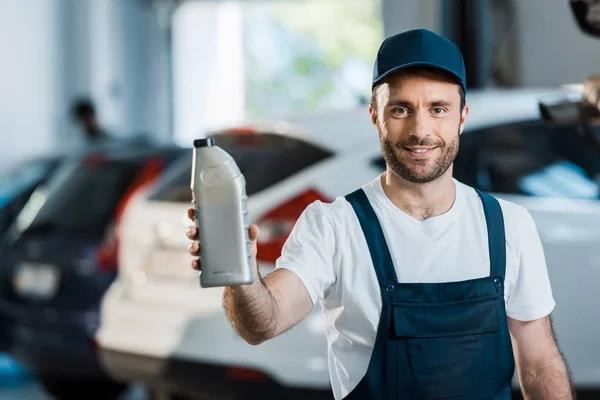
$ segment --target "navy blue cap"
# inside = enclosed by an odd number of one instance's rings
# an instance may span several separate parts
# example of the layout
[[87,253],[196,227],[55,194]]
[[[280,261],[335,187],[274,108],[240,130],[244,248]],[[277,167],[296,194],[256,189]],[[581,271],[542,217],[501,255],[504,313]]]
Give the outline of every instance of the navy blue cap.
[[455,78],[466,94],[466,72],[463,57],[458,47],[447,39],[427,29],[420,28],[406,31],[387,38],[382,44],[378,52],[374,67],[372,88],[387,76],[402,69],[419,66],[433,67],[445,71]]

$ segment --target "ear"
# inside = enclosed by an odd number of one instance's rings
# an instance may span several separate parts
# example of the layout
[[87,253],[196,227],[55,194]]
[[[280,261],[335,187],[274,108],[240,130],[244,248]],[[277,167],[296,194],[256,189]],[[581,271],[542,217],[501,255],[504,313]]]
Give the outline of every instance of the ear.
[[372,123],[376,128],[378,125],[378,121],[377,110],[376,110],[371,106],[373,105],[369,105],[369,111]]
[[465,104],[465,105],[461,113],[460,127],[459,131],[461,135],[462,134],[464,130],[467,119],[469,108],[468,104]]

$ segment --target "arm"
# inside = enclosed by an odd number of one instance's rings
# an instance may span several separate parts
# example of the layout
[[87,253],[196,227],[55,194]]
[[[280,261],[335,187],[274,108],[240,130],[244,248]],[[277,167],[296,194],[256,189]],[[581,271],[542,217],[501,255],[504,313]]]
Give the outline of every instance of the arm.
[[557,347],[549,316],[537,320],[524,322],[509,318],[508,323],[512,339],[515,358],[524,399],[529,400],[564,400],[574,398],[566,365]]
[[[225,311],[235,331],[247,342],[252,345],[257,345],[282,333],[299,323],[312,309],[312,301],[301,280],[292,271],[280,269],[275,271],[264,279],[257,279],[253,284],[226,288],[223,300]],[[259,276],[255,270],[255,276]]]
[[515,249],[514,261],[510,266],[507,262],[507,268],[511,268],[515,274],[516,280],[509,290],[507,305],[508,324],[512,339],[514,353],[523,395],[526,400],[536,400],[573,399],[568,370],[556,344],[551,322],[550,315],[555,306],[543,247],[533,219],[526,209],[520,206],[519,208],[506,213],[507,217],[508,246]]
[[[256,225],[252,225],[249,229],[249,233],[252,244],[253,268],[255,279],[252,284],[229,287],[224,289],[223,305],[227,316],[236,332],[248,343],[252,345],[257,345],[286,331],[301,321],[312,309],[312,301],[302,281],[293,272],[284,269],[276,270],[263,280],[258,271],[256,256],[257,252],[257,239],[260,231]],[[190,253],[195,256],[199,256],[200,248],[197,242],[197,228],[189,228],[187,236],[194,241],[190,246]],[[200,270],[201,266],[195,259],[191,264],[194,269]],[[195,218],[192,208],[188,213],[191,219]]]

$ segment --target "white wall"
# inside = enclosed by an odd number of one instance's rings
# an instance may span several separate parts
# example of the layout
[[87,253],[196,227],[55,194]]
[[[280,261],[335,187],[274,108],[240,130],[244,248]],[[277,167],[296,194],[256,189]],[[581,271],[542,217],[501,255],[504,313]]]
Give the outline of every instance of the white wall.
[[[97,105],[100,120],[115,136],[124,136],[141,132],[157,135],[164,135],[167,128],[160,124],[161,113],[171,113],[169,109],[160,109],[156,91],[161,79],[169,80],[159,75],[158,63],[163,49],[159,40],[161,39],[155,11],[150,2],[134,0],[61,0],[61,26],[59,44],[63,74],[64,103],[63,108],[67,112],[72,100],[78,96],[90,95]],[[65,129],[63,137],[77,134],[74,130]],[[64,120],[68,129],[70,121]]]
[[0,0],[0,51],[2,55],[0,63],[0,166],[12,163],[23,154],[39,153],[51,145],[58,121],[60,111],[55,100],[60,95],[57,80],[59,74],[56,57],[57,20],[54,16],[58,0]]

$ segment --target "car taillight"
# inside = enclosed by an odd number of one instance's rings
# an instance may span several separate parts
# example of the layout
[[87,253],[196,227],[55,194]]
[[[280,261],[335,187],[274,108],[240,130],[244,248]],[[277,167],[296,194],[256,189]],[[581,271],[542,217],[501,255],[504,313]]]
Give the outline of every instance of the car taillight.
[[318,200],[328,202],[325,196],[313,189],[309,189],[264,215],[257,223],[260,229],[260,234],[257,245],[258,246],[257,259],[264,262],[274,263],[280,257],[283,246],[298,219],[307,206]]
[[235,135],[255,135],[259,133],[259,131],[253,128],[249,127],[239,127],[235,128],[230,128],[223,131],[224,134]]
[[118,264],[119,242],[119,225],[124,212],[128,204],[137,193],[142,190],[155,181],[160,174],[164,167],[164,163],[162,159],[158,158],[152,158],[144,164],[134,180],[117,206],[113,221],[105,237],[98,250],[96,262],[98,269],[103,272],[116,272]]
[[96,264],[99,271],[104,272],[115,272],[117,269],[118,249],[117,228],[113,222],[108,230],[98,250],[96,258]]
[[90,344],[91,344],[92,349],[94,353],[98,354],[100,350],[100,346],[97,340],[96,339],[92,339]]
[[268,380],[268,376],[259,371],[246,368],[232,367],[227,369],[227,374],[229,378],[235,380],[260,382],[264,382]]

